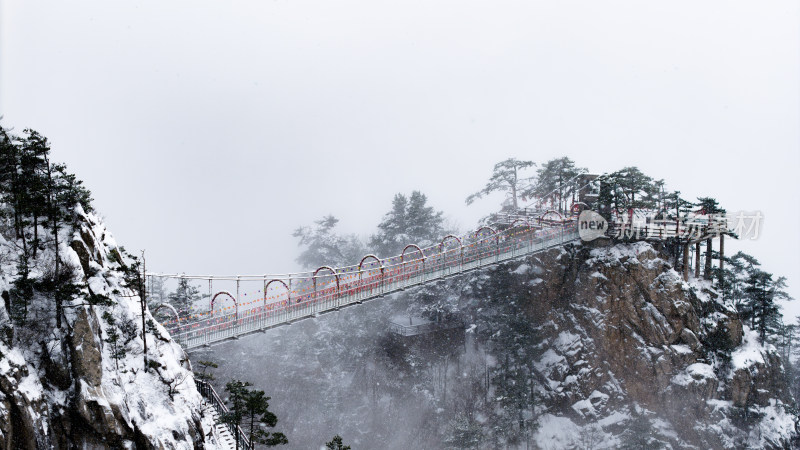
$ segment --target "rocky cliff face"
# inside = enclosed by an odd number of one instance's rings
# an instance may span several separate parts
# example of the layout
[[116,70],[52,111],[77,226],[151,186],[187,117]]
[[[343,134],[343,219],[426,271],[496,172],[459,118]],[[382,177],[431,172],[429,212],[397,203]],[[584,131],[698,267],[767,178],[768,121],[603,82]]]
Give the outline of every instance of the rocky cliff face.
[[[82,289],[75,299],[65,304],[65,321],[61,328],[56,327],[53,299],[37,291],[29,305],[25,321],[9,321],[11,282],[16,276],[14,247],[3,240],[0,244],[0,289],[6,302],[0,309],[0,327],[4,328],[0,341],[0,448],[15,449],[129,448],[150,449],[203,449],[208,426],[203,424],[200,396],[194,386],[190,363],[183,351],[152,318],[149,312],[145,312],[148,366],[146,370],[139,298],[122,283],[122,256],[118,247],[99,219],[92,214],[82,214],[78,228],[64,231],[60,248],[61,258],[71,267],[72,279]],[[54,256],[51,249],[42,251],[33,263],[33,277],[44,275],[51,269]]]
[[[759,344],[755,335],[744,328],[733,306],[721,299],[705,280],[685,283],[651,244],[641,243],[593,248],[582,246],[556,250],[535,257],[516,270],[521,284],[531,285],[531,291],[520,299],[521,311],[539,326],[543,352],[534,365],[544,379],[540,385],[548,416],[566,418],[578,429],[593,424],[601,426],[603,441],[613,442],[625,426],[625,418],[633,414],[647,417],[659,442],[677,447],[694,446],[699,448],[764,447],[788,447],[796,434],[797,417],[789,412],[791,404],[781,362],[772,346]],[[559,434],[542,426],[539,433],[542,440]]]

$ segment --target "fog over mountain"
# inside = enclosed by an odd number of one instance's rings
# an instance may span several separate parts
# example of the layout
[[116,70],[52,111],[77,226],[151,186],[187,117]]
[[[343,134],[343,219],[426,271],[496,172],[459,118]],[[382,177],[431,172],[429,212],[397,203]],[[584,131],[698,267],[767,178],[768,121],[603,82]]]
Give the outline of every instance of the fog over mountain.
[[[10,126],[36,128],[58,146],[62,159],[92,187],[100,210],[129,248],[146,249],[153,271],[216,274],[284,273],[293,270],[297,247],[289,237],[293,229],[326,214],[335,214],[343,230],[365,236],[372,234],[395,193],[419,190],[465,230],[496,207],[502,196],[465,206],[463,197],[481,187],[495,162],[510,157],[540,162],[565,155],[598,174],[634,165],[692,199],[710,190],[729,211],[763,211],[764,231],[758,243],[745,242],[740,249],[757,256],[770,271],[787,274],[793,297],[800,297],[799,234],[790,231],[800,220],[790,194],[799,190],[800,148],[800,35],[797,2],[675,2],[656,4],[631,1],[520,2],[283,2],[139,2],[123,5],[91,0],[74,4],[0,0],[0,112]],[[800,306],[789,304],[792,317],[800,314]]]
[[[658,448],[795,448],[800,446],[800,232],[796,193],[800,191],[800,4],[788,0],[645,3],[627,0],[543,2],[461,0],[388,2],[296,0],[81,2],[0,0],[0,428],[0,449],[226,449],[246,445],[297,449]],[[590,236],[579,225],[582,212],[605,227]]]

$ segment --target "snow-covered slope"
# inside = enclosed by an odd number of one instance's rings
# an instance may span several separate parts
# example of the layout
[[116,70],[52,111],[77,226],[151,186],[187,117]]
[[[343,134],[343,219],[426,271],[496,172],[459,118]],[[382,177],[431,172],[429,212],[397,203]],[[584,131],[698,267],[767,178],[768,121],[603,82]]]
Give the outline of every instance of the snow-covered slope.
[[[216,448],[204,438],[212,430],[209,421],[202,416],[202,400],[194,385],[190,364],[184,352],[151,317],[149,311],[145,311],[148,366],[146,370],[139,298],[123,284],[121,250],[99,218],[81,211],[76,229],[65,227],[60,238],[60,258],[71,267],[73,281],[82,288],[76,299],[65,303],[65,322],[57,329],[53,298],[38,291],[29,305],[26,320],[11,324],[6,307],[0,307],[0,325],[5,332],[0,337],[0,443],[0,447],[13,449],[132,448],[183,449]],[[6,297],[16,276],[17,249],[7,242],[0,242],[0,289]],[[40,277],[53,267],[54,246],[49,245],[32,262],[32,278]]]

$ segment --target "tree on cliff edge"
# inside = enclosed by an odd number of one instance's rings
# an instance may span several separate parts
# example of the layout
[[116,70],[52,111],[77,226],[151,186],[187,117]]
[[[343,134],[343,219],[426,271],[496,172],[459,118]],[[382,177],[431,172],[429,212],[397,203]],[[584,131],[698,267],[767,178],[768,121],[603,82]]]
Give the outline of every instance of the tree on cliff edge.
[[510,205],[515,210],[519,208],[519,204],[518,199],[523,191],[529,187],[533,177],[524,177],[521,172],[526,169],[537,165],[531,161],[521,161],[514,158],[510,158],[495,164],[492,175],[484,188],[466,198],[466,204],[468,205],[481,198],[494,192],[505,192]]

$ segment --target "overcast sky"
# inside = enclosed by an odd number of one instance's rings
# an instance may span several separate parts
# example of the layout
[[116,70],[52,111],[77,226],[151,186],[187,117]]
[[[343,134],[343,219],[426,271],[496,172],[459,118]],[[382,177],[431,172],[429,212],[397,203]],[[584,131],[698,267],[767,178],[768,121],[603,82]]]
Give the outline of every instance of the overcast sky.
[[[727,210],[761,210],[765,217],[761,239],[729,246],[756,255],[769,271],[788,276],[792,295],[800,299],[800,176],[800,4],[796,1],[436,1],[214,1],[84,2],[0,0],[0,113],[5,127],[36,129],[51,139],[54,159],[65,162],[92,190],[97,206],[121,244],[130,250],[146,249],[148,267],[156,271],[213,274],[282,273],[297,269],[293,229],[330,213],[341,219],[340,230],[368,236],[389,208],[393,194],[419,189],[465,231],[500,204],[500,196],[466,206],[463,198],[482,187],[495,162],[512,156],[542,162],[565,154],[596,174],[634,165],[689,197],[715,196]],[[800,314],[800,300],[788,308],[792,316]]]

